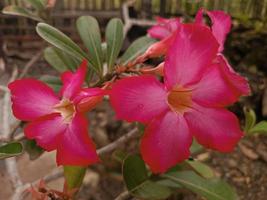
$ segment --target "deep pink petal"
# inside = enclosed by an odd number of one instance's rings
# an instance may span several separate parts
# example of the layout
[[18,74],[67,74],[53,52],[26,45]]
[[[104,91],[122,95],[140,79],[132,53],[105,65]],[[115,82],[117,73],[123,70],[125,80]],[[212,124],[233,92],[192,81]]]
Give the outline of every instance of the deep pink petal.
[[219,43],[220,44],[219,51],[219,52],[223,51],[224,47],[224,43],[226,38],[226,35],[230,32],[231,28],[231,16],[222,11],[216,10],[218,11],[208,11],[207,13],[210,18],[212,22],[212,31],[215,37]]
[[183,24],[179,30],[173,43],[169,49],[165,62],[164,70],[165,76],[165,81],[168,88],[177,85],[186,85],[193,82],[200,80],[203,74],[207,69],[210,65],[216,54],[218,49],[218,44],[216,40],[209,29],[204,26],[196,24]]
[[85,60],[84,59],[80,66],[75,73],[70,72],[70,71],[65,72],[61,75],[62,83],[63,81],[63,86],[61,89],[60,93],[64,98],[71,99],[73,98],[75,94],[79,92],[84,81],[86,75],[87,61]]
[[96,153],[96,149],[95,146],[92,141],[89,137],[88,132],[88,125],[87,121],[84,117],[79,114],[76,114],[73,119],[64,133],[64,135],[62,136],[60,144],[57,150],[57,164],[60,165],[67,165],[84,166],[89,165],[95,163],[99,161],[99,159]]
[[144,75],[142,76],[125,78],[116,82],[113,86],[110,96],[111,103],[116,113],[117,119],[123,119],[129,121],[137,121],[146,123],[158,115],[165,111],[168,107],[166,100],[167,96],[167,92],[164,87],[154,76],[150,75]]
[[12,109],[14,114],[18,119],[26,121],[30,121],[42,116],[53,112],[53,106],[59,102],[59,100],[52,89],[42,82],[38,80],[32,79],[23,79],[21,80],[17,80],[13,82],[8,85],[11,93]]
[[250,88],[247,79],[236,72],[233,69],[228,62],[226,58],[222,55],[218,55],[216,59],[216,61],[220,66],[221,69],[224,74],[224,75],[228,82],[231,86],[233,91],[235,91],[239,96],[244,95],[249,95],[250,93]]
[[214,64],[213,66],[209,68],[202,78],[194,87],[192,91],[192,99],[198,103],[199,104],[207,106],[216,106],[223,107],[231,104],[237,101],[240,96],[240,93],[233,89],[231,85],[221,69],[221,66],[218,64]]
[[204,9],[202,8],[200,8],[197,13],[195,17],[195,23],[200,24],[204,24],[203,17]]
[[169,36],[170,35],[170,31],[165,27],[161,25],[156,25],[147,30],[149,36],[156,39],[160,39],[160,40],[165,38]]
[[242,131],[240,129],[239,123],[237,118],[234,114],[229,111],[225,109],[219,108],[207,108],[195,105],[193,109],[189,112],[186,112],[185,115],[186,120],[187,120],[190,131],[195,137],[199,143],[206,147],[223,152],[229,152],[233,150],[236,145],[243,135]]
[[77,104],[85,98],[90,97],[99,96],[103,96],[108,93],[106,92],[108,91],[103,90],[105,89],[97,88],[84,88],[82,89],[81,89],[77,95],[73,98],[73,102],[76,104]]
[[62,133],[66,130],[67,126],[63,121],[63,119],[60,114],[55,113],[53,114],[47,115],[43,117],[41,117],[27,124],[24,131],[27,138],[36,140],[37,144],[43,148],[48,151],[55,150],[59,144]]
[[143,137],[141,141],[141,150],[142,156],[144,160],[149,166],[154,173],[162,173],[166,171],[178,163],[188,158],[190,154],[189,148],[192,142],[192,137],[189,132],[187,124],[185,120],[182,115],[178,115],[172,111],[168,111],[167,113],[159,117],[154,119],[151,123],[149,123],[146,129]]

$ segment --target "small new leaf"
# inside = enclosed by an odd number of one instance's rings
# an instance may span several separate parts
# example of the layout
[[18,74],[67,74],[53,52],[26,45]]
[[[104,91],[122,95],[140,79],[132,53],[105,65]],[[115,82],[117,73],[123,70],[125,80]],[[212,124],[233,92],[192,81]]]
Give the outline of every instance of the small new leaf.
[[2,10],[3,15],[4,14],[6,14],[13,15],[26,17],[32,19],[36,21],[42,22],[44,20],[42,19],[38,16],[33,13],[29,10],[25,8],[13,5],[11,5],[6,7]]

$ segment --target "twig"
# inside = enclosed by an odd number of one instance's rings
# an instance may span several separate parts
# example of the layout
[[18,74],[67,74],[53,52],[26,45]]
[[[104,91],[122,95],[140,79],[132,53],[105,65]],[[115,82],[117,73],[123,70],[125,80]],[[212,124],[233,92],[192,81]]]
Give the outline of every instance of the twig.
[[119,138],[115,141],[97,150],[97,152],[99,155],[111,152],[112,151],[125,142],[130,139],[138,135],[138,130],[139,129],[135,128],[129,132],[121,137]]
[[151,20],[147,20],[135,19],[130,18],[129,11],[129,6],[133,4],[136,1],[130,1],[123,3],[122,8],[122,15],[124,22],[124,27],[123,32],[125,37],[126,35],[133,25],[144,26],[151,26],[155,24],[156,24],[156,22]]
[[[9,158],[5,160],[5,161],[7,172],[9,175],[10,180],[12,183],[14,188],[17,188],[21,186],[22,185],[22,181],[21,180],[18,172],[16,163],[16,159],[13,157],[14,158]],[[6,92],[4,97],[3,110],[3,138],[5,138],[9,139],[10,137],[10,125],[9,120],[10,112],[9,107],[10,109],[10,93],[8,92]],[[17,77],[18,71],[16,67],[13,71],[13,72],[9,81],[10,82],[14,80]]]
[[124,200],[130,197],[130,193],[127,191],[125,191],[123,192],[116,197],[115,200]]
[[19,80],[20,79],[25,76],[30,68],[41,58],[43,52],[43,48],[42,50],[40,50],[37,54],[32,57],[30,61],[26,64],[23,70],[19,76]]
[[4,92],[9,92],[9,90],[6,86],[0,85],[0,92],[2,90]]

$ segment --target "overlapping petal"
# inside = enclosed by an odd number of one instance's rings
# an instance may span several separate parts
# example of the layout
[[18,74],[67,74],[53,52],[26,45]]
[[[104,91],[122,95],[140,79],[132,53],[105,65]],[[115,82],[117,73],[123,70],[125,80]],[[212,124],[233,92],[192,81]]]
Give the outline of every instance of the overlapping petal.
[[190,154],[189,148],[192,142],[192,137],[189,132],[187,124],[185,120],[182,115],[178,115],[171,111],[169,111],[156,118],[149,123],[146,129],[143,137],[141,141],[141,150],[142,156],[145,162],[150,166],[151,170],[155,173],[162,173],[172,167],[176,164],[188,158]]
[[84,166],[95,163],[99,161],[99,159],[96,153],[96,149],[95,146],[92,141],[89,137],[88,132],[88,124],[86,120],[81,114],[77,113],[74,117],[72,121],[69,125],[61,139],[61,141],[58,146],[57,153],[57,161],[58,165],[71,165]]
[[231,18],[229,15],[222,11],[217,10],[215,11],[208,11],[207,13],[210,18],[212,22],[212,32],[219,43],[220,44],[219,51],[220,52],[222,52],[224,48],[224,44],[227,34],[230,32],[231,28]]
[[42,82],[34,79],[24,79],[20,80],[16,80],[8,85],[11,93],[12,109],[14,114],[18,119],[26,121],[30,121],[53,112],[53,106],[59,102],[58,98],[55,94],[52,89]]
[[235,72],[226,59],[223,55],[219,54],[216,59],[216,61],[220,67],[222,71],[222,72],[230,85],[231,85],[233,91],[234,90],[239,96],[244,95],[249,95],[250,93],[250,88],[247,79],[236,72]]
[[39,118],[27,124],[24,130],[26,137],[30,139],[35,139],[38,145],[48,151],[51,151],[56,149],[58,145],[61,141],[62,134],[64,133],[68,125],[64,123],[62,118],[60,114],[56,113],[52,113],[54,114],[47,115]]
[[201,80],[194,86],[193,85],[192,94],[192,99],[198,103],[204,106],[210,106],[223,107],[231,104],[237,101],[240,96],[240,93],[235,90],[229,82],[228,78],[226,77],[221,68],[220,64],[214,64],[207,70]]
[[110,96],[110,100],[112,105],[116,112],[117,119],[123,119],[129,121],[137,121],[146,123],[158,115],[165,111],[168,107],[166,100],[167,95],[167,91],[165,90],[164,85],[159,82],[154,76],[150,75],[144,75],[142,76],[125,78],[116,82],[113,86]]
[[164,69],[165,79],[166,84],[168,88],[170,88],[178,84],[185,86],[185,85],[190,84],[196,82],[200,80],[203,74],[210,66],[212,61],[215,57],[217,53],[219,45],[209,29],[204,26],[196,24],[185,24],[180,26],[181,27],[178,32],[176,36],[175,40],[170,48],[166,57]]
[[60,93],[63,98],[71,99],[75,96],[74,95],[78,93],[84,81],[86,74],[87,62],[85,59],[81,64],[80,66],[75,73],[70,72],[70,71],[65,72],[61,75],[62,83],[63,81],[63,86],[61,89]]
[[197,105],[195,105],[193,109],[189,112],[185,112],[185,118],[187,121],[190,131],[195,137],[199,143],[206,147],[223,152],[228,152],[232,151],[237,143],[243,135],[242,131],[240,129],[239,123],[237,118],[234,114],[227,110],[222,108],[208,108]]

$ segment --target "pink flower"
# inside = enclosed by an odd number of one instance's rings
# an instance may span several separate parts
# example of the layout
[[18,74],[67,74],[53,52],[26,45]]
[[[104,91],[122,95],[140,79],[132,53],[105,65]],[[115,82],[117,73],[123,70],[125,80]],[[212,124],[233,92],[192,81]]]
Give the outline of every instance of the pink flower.
[[88,165],[99,161],[96,151],[95,146],[89,137],[88,132],[88,122],[82,114],[96,105],[96,98],[98,102],[102,100],[104,93],[100,88],[94,88],[82,89],[81,87],[85,79],[87,62],[85,60],[75,73],[68,71],[62,74],[61,78],[63,82],[63,86],[60,92],[60,98],[55,94],[53,90],[41,81],[33,79],[27,79],[17,80],[8,85],[11,92],[12,107],[14,115],[21,120],[29,122],[26,126],[24,131],[27,138],[31,139],[35,139],[38,144],[47,151],[57,150],[57,165]]
[[[207,11],[207,14],[211,20],[213,26],[209,27],[205,24],[203,17],[204,11],[205,10],[201,9],[197,12],[195,19],[195,23],[205,26],[211,29],[213,35],[216,39],[219,44],[219,47],[216,58],[214,58],[214,62],[219,62],[223,72],[229,80],[238,79],[239,81],[232,82],[232,86],[238,90],[241,95],[246,95],[250,94],[250,89],[246,79],[238,74],[231,66],[221,52],[223,51],[224,47],[224,43],[227,35],[230,31],[231,27],[231,18],[229,15],[222,11],[217,10],[213,11]],[[157,39],[161,39],[161,41],[157,42],[150,47],[145,53],[143,57],[157,57],[166,54],[170,46],[173,42],[175,35],[181,24],[179,18],[165,19],[160,18],[156,21],[159,23],[148,30],[148,34],[152,37]]]
[[193,137],[203,146],[223,152],[231,152],[243,134],[240,129],[237,117],[232,113],[224,108],[238,100],[240,94],[232,84],[238,82],[239,85],[239,79],[234,77],[226,77],[220,62],[214,62],[217,56],[219,45],[216,39],[208,27],[196,24],[184,24],[181,25],[167,54],[165,62],[164,73],[164,83],[159,82],[153,75],[147,75],[124,78],[114,83],[111,93],[111,103],[116,112],[117,118],[126,120],[130,122],[137,121],[145,124],[146,128],[141,141],[141,153],[143,158],[154,173],[160,173],[164,172],[178,163],[188,158],[190,154],[190,148]]

